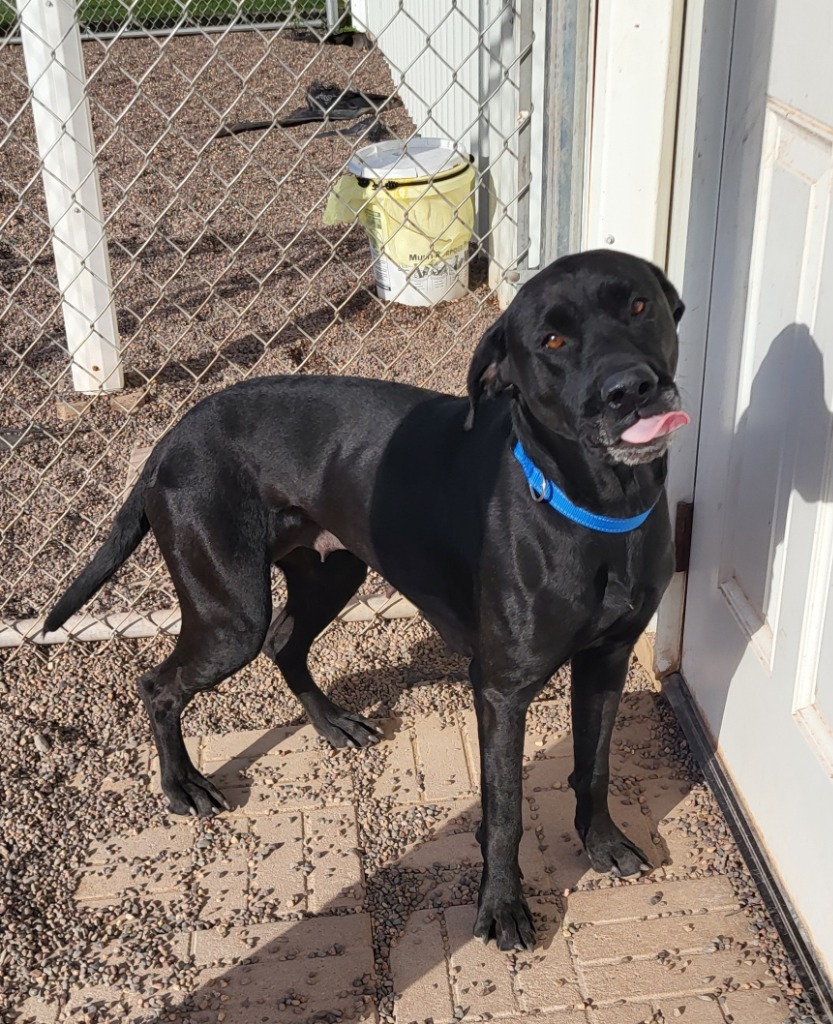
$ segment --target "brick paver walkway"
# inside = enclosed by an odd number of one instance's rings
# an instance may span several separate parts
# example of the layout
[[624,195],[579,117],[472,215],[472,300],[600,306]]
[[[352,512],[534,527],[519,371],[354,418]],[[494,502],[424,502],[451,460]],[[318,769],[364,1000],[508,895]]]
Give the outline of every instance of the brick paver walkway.
[[[83,977],[65,1007],[27,1006],[23,1018],[43,1023],[60,1020],[189,1021],[193,1024],[376,1020],[373,921],[366,891],[368,864],[392,863],[425,879],[426,906],[406,914],[388,956],[396,1024],[432,1024],[477,1019],[562,1024],[634,1024],[651,1019],[696,1024],[782,1024],[787,1006],[766,970],[728,880],[718,874],[697,878],[692,867],[704,851],[675,821],[689,788],[663,766],[651,744],[651,694],[633,698],[614,743],[613,815],[659,863],[666,850],[672,862],[640,883],[598,888],[571,826],[574,802],[566,781],[571,765],[569,738],[531,733],[527,742],[525,830],[521,865],[540,939],[532,955],[507,956],[472,939],[473,897],[457,885],[460,875],[475,873],[481,856],[472,832],[478,818],[476,734],[470,714],[451,727],[432,717],[397,732],[389,725],[385,760],[369,792],[357,793],[349,759],[323,748],[309,727],[202,737],[189,743],[196,763],[219,782],[234,808],[207,823],[176,818],[135,835],[117,835],[92,849],[79,875],[76,897],[81,912],[118,904],[128,929],[131,901],[153,901],[166,909],[165,922],[182,905],[181,926],[158,937],[172,973],[151,972],[140,990],[84,987]],[[362,848],[356,825],[362,798],[389,812],[378,828],[415,808],[430,808],[433,822],[430,840],[386,858]],[[122,956],[117,938],[104,936],[97,958]],[[152,1000],[163,993],[167,1010]]]

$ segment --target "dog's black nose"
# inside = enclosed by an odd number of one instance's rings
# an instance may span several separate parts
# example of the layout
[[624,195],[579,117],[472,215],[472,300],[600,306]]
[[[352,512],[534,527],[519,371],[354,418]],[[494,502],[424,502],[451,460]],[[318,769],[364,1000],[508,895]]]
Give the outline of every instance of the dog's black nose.
[[614,372],[602,382],[601,393],[603,401],[614,409],[619,409],[626,405],[639,405],[651,400],[657,391],[658,383],[658,378],[649,367],[643,365]]

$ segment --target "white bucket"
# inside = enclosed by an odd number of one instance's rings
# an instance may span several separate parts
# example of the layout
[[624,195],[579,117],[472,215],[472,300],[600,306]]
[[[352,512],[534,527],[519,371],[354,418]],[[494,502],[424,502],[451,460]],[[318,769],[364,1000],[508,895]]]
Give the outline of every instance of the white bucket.
[[[422,253],[427,236],[410,222],[398,228],[400,238],[419,236],[420,245],[410,264],[398,263],[383,251],[387,243],[385,221],[372,201],[364,209],[363,222],[368,235],[378,296],[382,299],[412,306],[432,306],[440,302],[457,300],[468,294],[468,242],[471,233],[451,251]],[[414,200],[409,212],[415,211],[420,203],[436,203],[441,217],[447,210],[449,224],[454,220],[459,229],[460,216],[453,206],[443,200],[441,195],[459,175],[470,171],[470,158],[459,151],[450,140],[431,138],[415,138],[406,143],[391,141],[363,147],[349,160],[348,169],[361,184],[401,195],[411,186],[432,186]],[[473,200],[471,200],[471,218],[473,222]]]
[[432,306],[440,302],[457,300],[468,294],[469,266],[467,249],[433,264],[425,262],[415,267],[403,267],[384,256],[370,243],[370,251],[374,262],[373,269],[378,296],[382,299],[412,306]]

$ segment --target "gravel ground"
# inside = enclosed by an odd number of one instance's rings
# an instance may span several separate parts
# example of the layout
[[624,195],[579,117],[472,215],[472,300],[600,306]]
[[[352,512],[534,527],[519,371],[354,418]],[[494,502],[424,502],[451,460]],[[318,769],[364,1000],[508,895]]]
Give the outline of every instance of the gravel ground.
[[[428,310],[381,303],[375,294],[367,244],[362,229],[324,226],[322,215],[331,186],[362,139],[313,138],[317,125],[257,132],[211,141],[222,123],[268,117],[304,105],[304,90],[316,80],[388,95],[394,91],[389,70],[378,52],[298,42],[274,33],[232,35],[84,44],[84,54],[91,85],[92,110],[128,388],[147,400],[130,416],[99,400],[72,424],[57,419],[55,398],[72,396],[20,47],[0,50],[0,123],[10,126],[0,149],[0,431],[20,430],[34,423],[45,430],[39,439],[8,451],[0,444],[0,530],[0,619],[37,616],[102,536],[125,487],[127,463],[132,448],[151,444],[197,399],[256,373],[345,372],[460,390],[472,347],[498,311],[485,286],[482,260],[474,255],[469,298]],[[117,588],[90,604],[92,612],[163,607],[175,602],[165,573],[153,579],[159,552],[149,543],[121,576]],[[415,128],[402,107],[393,105],[380,119],[393,137],[407,138]]]
[[[165,909],[138,901],[126,908],[135,916],[127,932],[116,910],[80,914],[71,894],[91,843],[166,820],[164,801],[139,777],[141,749],[149,743],[149,729],[132,686],[135,676],[165,655],[170,641],[113,641],[103,644],[74,644],[0,652],[0,760],[4,764],[0,795],[0,908],[5,932],[0,955],[0,1007],[17,1005],[28,996],[53,1000],[85,984],[119,984],[129,992],[149,970],[188,987],[189,964],[171,964],[165,935],[201,926],[188,902]],[[471,706],[463,662],[449,653],[422,619],[379,624],[335,624],[313,649],[313,670],[323,687],[344,705],[375,717],[396,716],[406,728],[428,713],[437,713],[448,723]],[[350,753],[367,883],[366,909],[373,915],[376,980],[372,993],[383,1021],[392,1022],[391,947],[411,910],[432,905],[422,878],[390,865],[388,858],[407,846],[427,841],[433,824],[429,805],[393,817],[372,795],[373,783],[385,765],[386,744]],[[696,838],[703,852],[688,877],[727,876],[735,887],[768,966],[778,983],[792,1024],[810,1024],[815,1018],[720,813],[691,756],[669,707],[657,698],[659,730],[654,748],[663,768],[688,781],[691,791],[678,821]],[[300,708],[265,659],[260,659],[209,696],[196,699],[183,718],[186,736],[301,723]],[[543,735],[569,728],[567,675],[560,673],[531,708],[528,728]],[[451,902],[470,903],[478,890],[478,868],[451,880]],[[649,681],[636,664],[630,673],[627,695],[651,689]],[[117,967],[104,962],[97,952],[116,939],[122,944]],[[594,885],[605,887],[630,883],[605,878]],[[149,1012],[142,1024],[168,1019]],[[0,1011],[0,1024],[15,1018]]]

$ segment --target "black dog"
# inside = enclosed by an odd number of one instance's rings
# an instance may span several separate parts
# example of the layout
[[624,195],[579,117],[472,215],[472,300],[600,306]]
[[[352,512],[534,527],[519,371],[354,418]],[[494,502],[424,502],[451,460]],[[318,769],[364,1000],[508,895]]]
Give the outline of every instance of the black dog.
[[[196,692],[212,688],[263,652],[278,666],[319,732],[337,747],[373,743],[379,734],[371,722],[332,703],[316,686],[306,666],[311,643],[357,591],[370,565],[415,603],[451,646],[469,657],[482,759],[482,821],[478,836],[485,857],[475,934],[505,949],[532,947],[535,933],[522,892],[517,856],[522,832],[522,753],[526,708],[557,669],[571,658],[576,826],[594,868],[627,876],[648,868],[646,856],[615,827],[608,813],[608,757],[611,732],[633,645],[657,606],[674,568],[665,490],[667,433],[686,422],[674,382],[681,300],[658,268],[632,256],[597,250],[561,259],[529,281],[479,343],[468,375],[469,400],[378,380],[295,376],[255,379],[201,401],[156,447],[101,549],[45,621],[46,632],[59,628],[120,566],[152,527],[171,573],[181,605],[182,629],[173,654],[138,682],[159,752],[162,788],[176,813],[212,814],[227,803],[189,761],[180,729],[180,714]],[[281,566],[288,586],[288,604],[272,622],[270,564]]]

